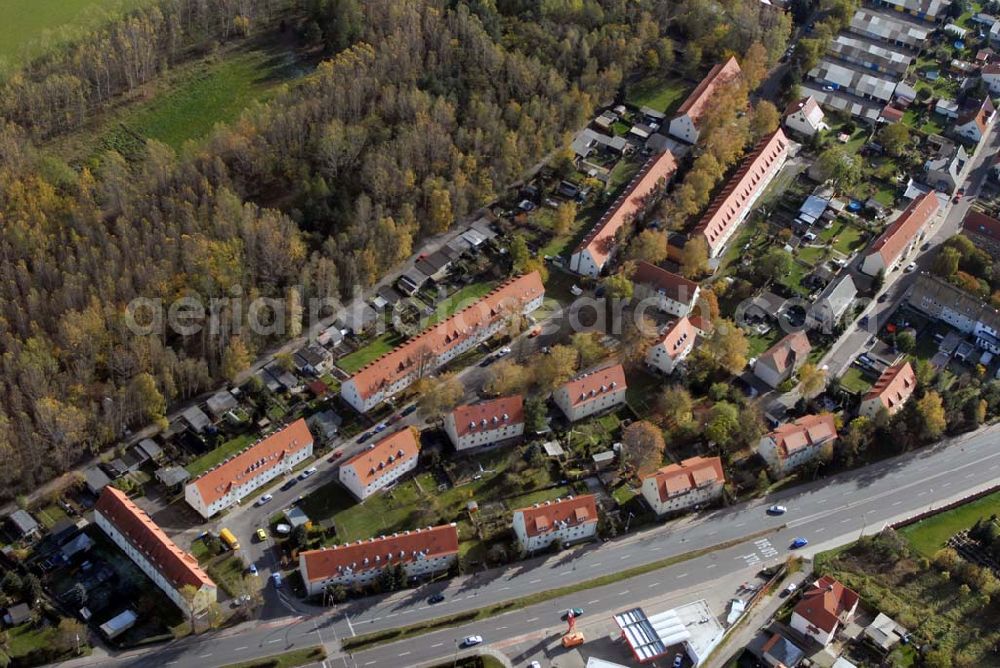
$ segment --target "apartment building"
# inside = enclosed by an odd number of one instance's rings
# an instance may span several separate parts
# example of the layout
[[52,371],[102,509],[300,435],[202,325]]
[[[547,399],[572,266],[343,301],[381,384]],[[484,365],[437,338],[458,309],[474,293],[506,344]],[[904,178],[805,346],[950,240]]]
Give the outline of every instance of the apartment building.
[[415,427],[408,427],[383,438],[362,452],[343,462],[339,468],[338,476],[339,482],[361,502],[390,485],[415,468],[418,462],[420,449],[419,434]]
[[807,334],[803,331],[797,331],[787,335],[757,358],[753,368],[754,375],[774,389],[793,376],[806,361],[811,350],[811,346]]
[[727,61],[714,66],[706,76],[685,100],[679,108],[669,125],[669,134],[690,144],[696,143],[700,135],[702,118],[711,105],[712,98],[727,85],[736,81],[741,75],[741,70],[735,57],[730,57]]
[[530,553],[547,547],[557,540],[564,545],[590,540],[596,536],[598,517],[596,499],[595,495],[584,495],[536,504],[530,507],[514,510],[512,526],[519,545],[523,552]]
[[[112,486],[108,486],[103,489],[94,509],[94,520],[98,527],[165,593],[170,600],[189,615],[202,611],[217,600],[217,587],[210,577],[203,571],[194,557],[177,546],[147,514],[128,498],[125,493]],[[193,588],[194,595],[188,599],[185,590],[188,586]]]
[[859,410],[860,415],[872,418],[883,408],[887,410],[890,415],[897,413],[911,397],[916,387],[915,372],[908,361],[902,360],[884,370],[875,384],[863,397]]
[[400,392],[422,377],[503,330],[513,314],[527,315],[541,306],[544,296],[544,287],[537,271],[511,279],[495,289],[478,301],[414,337],[362,368],[342,385],[341,396],[348,404],[363,413],[380,404],[383,400]]
[[457,407],[445,416],[444,421],[445,430],[456,449],[460,451],[471,448],[487,446],[522,436],[524,429],[524,404],[522,395],[514,395]]
[[571,422],[579,420],[625,403],[627,385],[622,364],[617,364],[584,374],[564,384],[553,393],[553,400]]
[[836,440],[837,434],[834,415],[827,413],[816,415],[806,415],[792,422],[783,424],[773,431],[763,436],[758,445],[758,452],[767,464],[772,474],[780,478],[818,457],[822,451],[823,446]]
[[616,253],[619,230],[637,219],[659,198],[677,170],[677,164],[671,152],[668,150],[650,158],[629,184],[624,193],[616,199],[574,251],[570,258],[569,268],[576,273],[591,277],[598,277]]
[[861,271],[870,276],[876,276],[881,272],[887,274],[899,266],[911,254],[925,234],[927,226],[939,209],[939,203],[936,192],[932,191],[916,197],[900,215],[889,225],[868,250],[861,265]]
[[693,234],[703,236],[708,245],[710,257],[715,257],[719,255],[736,230],[745,219],[762,192],[780,170],[787,158],[790,142],[780,128],[759,142],[752,153],[745,159],[737,172],[727,183],[723,189],[712,201],[708,209],[695,228]]
[[671,315],[682,316],[688,315],[697,301],[700,291],[698,283],[644,261],[636,263],[635,271],[631,277],[634,288],[634,298],[641,300],[650,299],[655,300],[658,309]]
[[401,566],[408,579],[425,577],[447,571],[457,562],[459,539],[456,525],[452,523],[358,541],[323,549],[302,551],[299,555],[299,568],[308,596],[320,595],[328,587],[342,586],[346,588],[370,586],[386,568]]
[[237,503],[247,495],[280,476],[288,474],[298,465],[312,456],[314,443],[312,435],[304,419],[300,419],[249,446],[188,483],[185,488],[185,501],[206,519]]
[[657,515],[661,516],[686,510],[709,503],[722,495],[725,482],[725,478],[720,457],[705,458],[699,456],[660,468],[655,473],[643,478],[641,492],[644,498]]
[[668,327],[660,340],[652,345],[647,352],[645,360],[647,365],[667,375],[672,374],[678,363],[685,359],[693,348],[697,335],[697,330],[688,318],[684,316]]

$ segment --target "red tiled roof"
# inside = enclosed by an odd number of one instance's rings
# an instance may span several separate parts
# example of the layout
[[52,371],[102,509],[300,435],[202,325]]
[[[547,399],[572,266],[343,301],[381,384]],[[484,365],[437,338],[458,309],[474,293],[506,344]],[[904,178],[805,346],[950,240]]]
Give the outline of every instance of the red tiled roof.
[[109,485],[104,488],[95,506],[95,510],[105,517],[163,576],[177,590],[189,584],[199,590],[203,586],[212,587],[217,586],[200,567],[196,559],[178,547],[146,513],[127,497],[125,493]]
[[878,399],[889,411],[894,411],[907,401],[914,391],[916,383],[914,370],[908,361],[901,361],[883,371],[876,383],[864,397],[864,400]]
[[827,413],[816,415],[810,415],[804,416],[790,423],[784,423],[768,435],[774,440],[779,451],[786,457],[790,454],[807,447],[820,444],[836,438],[837,434],[834,415]]
[[982,67],[981,74],[986,75],[1000,75],[1000,63],[990,63]]
[[660,500],[665,501],[672,497],[698,488],[713,481],[724,485],[725,479],[720,457],[705,458],[697,456],[661,468],[649,477],[655,478]]
[[313,443],[313,438],[304,419],[300,419],[243,450],[238,454],[200,476],[190,483],[197,486],[204,503],[207,507],[224,496],[231,487],[243,484],[249,479],[256,477],[277,465],[286,457]]
[[598,517],[597,512],[596,499],[595,495],[584,495],[535,505],[531,507],[523,508],[514,511],[515,516],[518,512],[523,514],[527,536],[536,536],[554,530],[556,522],[571,525],[577,525],[597,522]]
[[716,64],[699,84],[685,100],[676,112],[675,117],[679,116],[688,115],[696,126],[701,117],[707,109],[713,95],[723,86],[737,79],[741,74],[741,70],[735,57],[731,57],[724,63]]
[[797,331],[788,334],[761,355],[757,362],[769,361],[776,371],[780,373],[795,366],[798,360],[806,358],[811,350],[811,346],[807,334],[803,331]]
[[817,102],[813,96],[808,96],[798,100],[794,100],[788,104],[783,115],[787,116],[802,110],[803,115],[807,117],[815,110],[819,109],[821,111]]
[[707,334],[711,332],[713,328],[711,321],[699,315],[689,317],[691,324],[700,332]]
[[455,524],[449,524],[394,534],[319,550],[304,551],[300,555],[306,571],[302,574],[308,577],[309,581],[321,581],[341,575],[344,569],[349,569],[355,573],[382,568],[387,565],[408,563],[418,558],[418,553],[424,552],[423,558],[432,559],[458,553],[458,533]]
[[869,254],[878,252],[882,257],[884,264],[887,268],[894,263],[910,241],[922,228],[926,224],[939,208],[938,198],[933,190],[913,200],[898,218],[891,223],[873,245]]
[[692,343],[697,334],[695,327],[687,317],[681,317],[665,334],[663,338],[656,345],[664,348],[668,356],[673,359],[686,347]]
[[974,121],[979,129],[980,133],[985,133],[989,121],[995,112],[995,109],[989,97],[987,97],[977,106],[972,106],[964,109],[960,114],[956,121],[956,125],[961,126]]
[[459,345],[484,327],[506,316],[515,308],[545,293],[540,274],[536,271],[512,279],[492,291],[477,302],[458,312],[446,320],[431,327],[361,369],[351,377],[361,398],[368,397],[425,365],[432,359]]
[[420,445],[416,428],[408,427],[392,434],[375,443],[372,448],[363,451],[344,462],[341,466],[354,469],[361,484],[366,486],[383,474],[419,456]]
[[672,152],[668,150],[649,159],[638,174],[633,178],[626,190],[607,211],[576,248],[575,253],[588,251],[596,265],[601,266],[613,252],[617,231],[645,209],[648,197],[661,187],[661,182],[669,181],[678,168]]
[[631,278],[632,282],[649,286],[656,290],[664,292],[666,296],[675,301],[689,305],[693,300],[698,287],[698,283],[644,261],[637,262],[635,271]]
[[906,113],[902,110],[898,109],[890,104],[887,104],[880,113],[882,118],[889,122],[900,122],[904,117]]
[[694,229],[694,233],[704,235],[710,249],[714,249],[726,231],[740,219],[744,209],[749,203],[758,189],[763,186],[763,176],[775,161],[781,160],[787,152],[789,143],[780,127],[771,135],[761,140],[755,148],[752,154],[745,159],[740,168],[728,182],[724,188],[712,201],[711,205]]
[[802,592],[802,597],[792,611],[805,619],[809,624],[827,633],[833,632],[841,621],[842,614],[852,612],[859,600],[858,594],[843,585],[838,581],[828,576],[824,576],[815,582],[813,586],[806,589]]
[[520,394],[456,407],[452,412],[457,434],[460,438],[473,431],[487,431],[524,422],[523,398]]
[[627,386],[624,370],[621,364],[616,364],[580,376],[568,382],[563,386],[567,391],[569,399],[574,406],[583,404],[595,399],[608,392],[625,390]]
[[976,210],[969,209],[962,223],[964,231],[971,234],[975,234],[990,238],[995,241],[1000,241],[1000,221]]

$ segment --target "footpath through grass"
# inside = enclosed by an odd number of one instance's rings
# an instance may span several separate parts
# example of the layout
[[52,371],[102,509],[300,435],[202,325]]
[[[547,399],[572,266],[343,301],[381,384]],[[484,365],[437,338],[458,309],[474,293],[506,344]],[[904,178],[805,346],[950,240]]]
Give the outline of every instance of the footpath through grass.
[[564,596],[611,584],[694,559],[716,551],[729,548],[782,530],[784,525],[765,530],[747,536],[671,557],[596,578],[489,605],[482,608],[426,621],[418,624],[365,634],[346,639],[341,643],[344,651],[356,652],[374,646],[418,636],[434,631],[492,617]]
[[943,512],[901,529],[900,531],[917,551],[929,558],[946,544],[948,539],[960,531],[971,528],[978,519],[996,514],[1000,515],[1000,491],[947,511]]
[[243,662],[228,664],[221,668],[290,668],[323,661],[327,655],[325,650],[321,645],[308,648],[294,650],[269,657]]

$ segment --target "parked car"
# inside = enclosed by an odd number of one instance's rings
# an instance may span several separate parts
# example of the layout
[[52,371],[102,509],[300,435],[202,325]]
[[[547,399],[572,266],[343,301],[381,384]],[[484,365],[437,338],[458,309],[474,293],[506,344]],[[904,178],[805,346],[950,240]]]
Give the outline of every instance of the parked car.
[[790,582],[787,586],[783,591],[783,595],[786,596],[790,595],[797,590],[797,584],[794,582]]
[[361,436],[357,439],[357,443],[363,443],[369,439],[372,435],[372,432],[365,432],[361,434]]
[[767,513],[771,515],[781,515],[787,512],[787,507],[780,505],[772,505],[767,509]]
[[337,460],[343,455],[343,451],[336,451],[327,459],[328,463],[333,463]]
[[464,647],[470,647],[478,645],[483,643],[483,637],[479,635],[471,635],[464,638],[460,644]]
[[265,494],[259,498],[255,504],[257,507],[262,506],[268,503],[273,500],[273,495],[269,494]]
[[391,424],[393,424],[401,420],[403,416],[399,413],[392,415],[392,417],[387,421]]
[[571,616],[575,618],[583,615],[585,611],[581,608],[573,608],[565,610],[562,614],[562,619],[565,620]]
[[908,273],[912,272],[917,269],[917,265],[916,262],[910,262],[906,267],[904,271]]
[[803,537],[796,537],[790,545],[791,549],[799,549],[808,545],[808,540]]
[[401,413],[402,416],[407,416],[411,414],[417,410],[417,405],[413,404],[405,408]]
[[386,422],[383,422],[378,425],[374,428],[374,433],[380,433],[386,430],[388,426]]
[[284,483],[280,488],[283,491],[288,491],[297,484],[298,480],[294,478],[291,478]]
[[258,570],[255,564],[251,563],[248,568],[248,572],[253,576],[258,576],[259,574]]
[[444,595],[440,593],[436,593],[428,598],[428,604],[435,604],[441,602],[445,599]]
[[676,653],[672,664],[672,668],[681,668],[683,661],[684,655],[681,653]]
[[280,572],[274,572],[271,576],[272,582],[275,588],[281,588],[282,584],[282,577]]
[[259,542],[265,542],[267,539],[267,535],[263,528],[258,528],[255,533],[256,537]]
[[281,535],[286,535],[290,534],[291,530],[291,526],[287,524],[280,523],[275,526],[275,532]]
[[299,480],[303,480],[307,478],[316,473],[318,469],[315,467],[310,467],[302,472],[299,476]]

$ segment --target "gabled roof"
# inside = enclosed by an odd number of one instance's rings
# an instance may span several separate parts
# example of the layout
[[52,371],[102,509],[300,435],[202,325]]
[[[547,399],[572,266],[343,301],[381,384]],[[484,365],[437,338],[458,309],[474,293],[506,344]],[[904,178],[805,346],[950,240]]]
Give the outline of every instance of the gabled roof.
[[206,507],[224,496],[232,487],[241,485],[278,465],[284,458],[313,443],[313,438],[304,419],[300,419],[250,446],[189,483],[196,486]]
[[678,319],[676,323],[668,329],[661,340],[654,345],[662,347],[670,358],[674,359],[688,346],[692,343],[697,335],[697,330],[690,320],[686,316]]
[[907,245],[919,232],[938,210],[939,202],[935,192],[931,191],[920,196],[913,200],[896,220],[891,223],[871,247],[869,254],[877,253],[881,255],[885,266],[888,267],[896,261]]
[[697,282],[692,281],[682,276],[673,273],[645,261],[641,261],[637,263],[635,271],[631,278],[632,282],[648,286],[665,294],[671,300],[685,304],[690,304],[694,299],[699,286]]
[[362,486],[367,486],[374,480],[387,472],[399,467],[419,456],[420,445],[415,428],[409,427],[390,435],[375,443],[373,447],[362,452],[344,462],[341,466],[347,468],[353,468]]
[[988,95],[981,103],[971,105],[963,108],[958,117],[956,124],[962,126],[971,123],[975,123],[981,133],[985,133],[989,122],[996,111]]
[[408,531],[319,550],[304,551],[300,555],[300,561],[304,565],[303,576],[314,582],[345,575],[383,568],[388,565],[404,564],[423,559],[431,559],[458,554],[458,533],[455,523]]
[[816,415],[810,415],[804,416],[792,422],[783,424],[768,434],[784,457],[804,448],[820,445],[833,439],[837,438],[837,434],[834,415],[827,413]]
[[145,558],[177,590],[189,584],[199,590],[202,586],[213,587],[217,586],[203,570],[192,555],[180,549],[145,512],[129,499],[125,493],[111,486],[104,488],[94,509],[107,519]]
[[864,397],[864,401],[877,400],[887,409],[892,412],[896,410],[909,399],[915,389],[916,383],[915,373],[909,362],[904,360],[889,367],[883,371],[877,382]]
[[975,234],[989,238],[995,241],[1000,241],[1000,221],[979,211],[973,209],[969,209],[962,223],[963,229],[966,233]]
[[810,96],[791,102],[786,108],[785,113],[785,117],[800,111],[803,116],[809,123],[812,127],[817,128],[824,118],[824,114],[815,98]]
[[833,632],[842,621],[843,616],[850,613],[858,603],[859,597],[854,591],[844,586],[838,581],[828,576],[824,576],[816,581],[813,586],[803,590],[801,599],[794,608],[793,612],[803,618],[811,625],[827,633]]
[[360,396],[365,399],[400,379],[425,367],[444,352],[456,347],[469,338],[476,336],[481,328],[499,319],[506,318],[513,310],[523,309],[523,304],[545,294],[540,274],[536,271],[512,279],[499,286],[478,301],[408,340],[388,353],[368,364],[351,377]]
[[763,177],[774,163],[781,160],[786,155],[789,143],[780,127],[771,135],[761,140],[750,155],[744,160],[739,169],[715,198],[695,228],[694,233],[704,235],[711,249],[715,249],[729,228],[742,219],[743,211],[749,204],[758,190],[764,186]]
[[632,180],[623,194],[617,199],[576,248],[575,253],[588,251],[595,264],[602,266],[614,250],[617,231],[645,209],[648,197],[661,187],[661,182],[669,181],[677,170],[677,164],[672,153],[668,150],[649,159],[640,171]]
[[537,504],[530,507],[518,509],[513,512],[515,516],[520,513],[524,516],[525,529],[528,536],[535,536],[557,530],[563,526],[573,526],[592,523],[596,523],[598,519],[595,495],[584,495]]
[[679,463],[663,467],[648,477],[654,478],[661,502],[710,484],[725,484],[725,478],[720,457],[703,458],[699,456],[686,459]]
[[693,123],[697,126],[698,122],[710,103],[712,96],[723,86],[737,79],[741,74],[741,70],[735,57],[730,57],[726,62],[715,65],[706,76],[685,100],[676,112],[675,117],[686,115],[690,117]]
[[756,364],[765,363],[773,367],[777,372],[782,373],[787,369],[795,367],[799,361],[806,358],[811,350],[811,345],[805,332],[800,330],[787,335],[766,351],[758,359]]
[[460,438],[472,432],[483,432],[497,429],[524,422],[523,397],[519,394],[456,407],[450,414],[454,420],[457,434]]
[[567,392],[570,401],[574,406],[583,404],[596,399],[609,392],[624,391],[627,387],[624,370],[621,364],[615,364],[580,376],[568,382],[562,386]]

